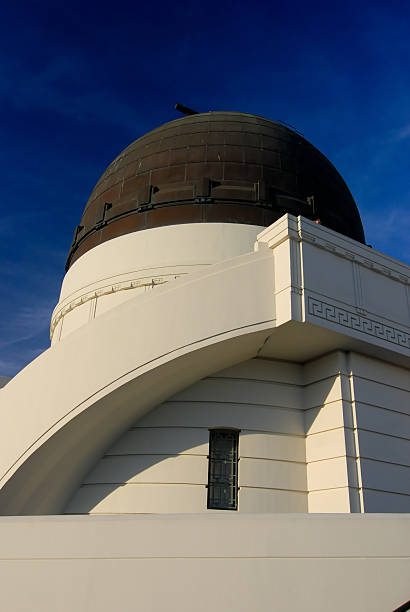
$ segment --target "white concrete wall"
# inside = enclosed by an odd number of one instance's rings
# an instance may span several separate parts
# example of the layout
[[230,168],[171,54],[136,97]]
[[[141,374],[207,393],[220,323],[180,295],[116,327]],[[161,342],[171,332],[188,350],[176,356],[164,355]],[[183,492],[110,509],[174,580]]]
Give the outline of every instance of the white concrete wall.
[[410,378],[408,370],[357,354],[352,354],[349,361],[352,375],[354,430],[358,452],[358,466],[360,492],[364,512],[410,512]]
[[[409,364],[408,306],[408,267],[304,219],[286,215],[258,236],[258,252],[251,252],[208,266],[109,309],[75,331],[46,351],[9,382],[1,391],[0,466],[0,514],[60,513],[91,469],[122,433],[126,432],[138,418],[202,378],[253,357],[307,364],[338,350],[357,352],[388,362],[404,365]],[[360,481],[359,440],[354,431],[354,384],[348,366],[331,371],[323,380],[323,363],[311,383],[303,383],[303,409],[319,408],[323,418],[331,403],[342,402],[347,458],[342,454],[317,458],[327,468],[314,476],[316,498],[329,489],[328,468],[333,465],[341,505],[333,504],[333,511],[346,509],[348,488],[351,511],[355,509],[350,492],[364,506]],[[374,301],[372,319],[366,315],[361,287],[363,267],[378,287],[378,276],[383,276],[383,294],[378,312]],[[329,282],[331,308],[310,307],[325,288],[323,275],[344,278],[338,295],[336,283]],[[401,305],[395,304],[389,312],[389,289]],[[397,402],[398,394],[389,392],[389,401]],[[386,384],[392,370],[385,366]],[[309,387],[318,395],[309,400]],[[326,501],[320,511],[330,507]],[[338,272],[341,265],[346,276]]]
[[306,382],[313,369],[320,367],[324,379],[334,380],[331,391],[322,405],[309,409],[305,412],[306,428],[306,449],[309,498],[309,512],[410,512],[410,379],[408,370],[395,365],[355,353],[339,352],[306,365],[304,371]]
[[275,317],[273,294],[273,261],[269,250],[259,253],[250,253],[209,266],[205,269],[164,285],[146,295],[136,296],[81,327],[46,351],[9,382],[0,396],[2,418],[0,434],[0,514],[59,514],[89,470],[118,437],[139,417],[194,382],[215,372],[256,355],[270,333]]
[[240,429],[239,446],[239,486],[238,503],[240,512],[307,512],[304,422],[301,408],[300,365],[254,359],[214,375],[195,384],[158,407],[140,420],[110,449],[90,473],[66,509],[66,513],[157,512],[207,512],[207,493],[209,428],[222,427]]
[[359,512],[357,477],[354,472],[356,456],[352,440],[353,432],[351,413],[351,403],[348,384],[348,372],[346,368],[346,353],[337,352],[306,364],[304,368],[304,380],[306,387],[305,406],[306,452],[309,508],[309,512]]
[[[141,419],[111,447],[88,475],[65,510],[72,513],[206,512],[209,428],[220,427],[239,429],[239,478],[238,511],[243,512],[345,512],[410,511],[410,472],[408,392],[397,385],[408,386],[408,372],[402,368],[353,353],[339,351],[302,365],[259,359],[250,360],[200,381],[162,404]],[[384,409],[375,404],[376,396],[386,398]],[[395,399],[400,400],[401,412],[395,409]],[[371,389],[375,395],[373,404],[369,404]]]
[[99,315],[129,299],[170,281],[220,261],[253,251],[256,237],[262,228],[257,226],[229,223],[197,223],[160,227],[136,232],[115,238],[97,246],[80,257],[71,267],[64,278],[59,301],[52,314],[50,331],[52,343],[55,343]]
[[44,612],[133,612],[137,610],[156,612],[170,611],[189,612],[229,611],[258,612],[292,610],[346,612],[390,612],[408,600],[410,565],[410,517],[405,515],[261,515],[257,517],[234,513],[217,513],[208,515],[19,517],[0,518],[0,609],[5,612],[39,611]]

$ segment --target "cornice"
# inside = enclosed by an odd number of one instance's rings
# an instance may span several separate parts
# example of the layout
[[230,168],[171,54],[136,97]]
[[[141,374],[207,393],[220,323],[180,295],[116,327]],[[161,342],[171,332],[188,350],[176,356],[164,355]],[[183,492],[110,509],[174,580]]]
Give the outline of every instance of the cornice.
[[55,329],[60,320],[67,314],[76,308],[92,300],[96,300],[100,297],[128,290],[136,289],[144,287],[153,288],[158,285],[164,284],[169,281],[177,278],[186,274],[184,273],[163,275],[150,278],[146,278],[133,279],[114,284],[108,285],[92,291],[87,292],[65,304],[63,306],[57,305],[52,315],[50,327],[50,339],[52,339]]
[[410,277],[371,259],[359,254],[355,251],[344,246],[331,242],[304,229],[300,228],[298,232],[299,237],[302,242],[309,243],[319,248],[327,251],[342,258],[357,262],[359,264],[371,270],[390,278],[398,281],[404,284],[410,284]]

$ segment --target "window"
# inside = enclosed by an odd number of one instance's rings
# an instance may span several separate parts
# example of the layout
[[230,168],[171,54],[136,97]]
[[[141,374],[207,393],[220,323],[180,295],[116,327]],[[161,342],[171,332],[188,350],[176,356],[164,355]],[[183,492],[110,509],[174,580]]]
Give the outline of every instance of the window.
[[237,510],[238,504],[238,447],[239,431],[224,429],[210,430],[209,445],[208,490],[207,508],[216,509]]

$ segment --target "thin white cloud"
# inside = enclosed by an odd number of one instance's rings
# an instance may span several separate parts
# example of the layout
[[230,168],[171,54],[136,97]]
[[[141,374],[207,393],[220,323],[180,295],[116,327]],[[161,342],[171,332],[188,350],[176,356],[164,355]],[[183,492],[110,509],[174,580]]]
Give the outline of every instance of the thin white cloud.
[[16,312],[11,314],[7,321],[2,326],[2,338],[0,341],[0,350],[7,349],[22,342],[25,342],[36,337],[48,327],[50,320],[52,310],[48,304],[21,308]]
[[399,141],[404,140],[410,138],[410,123],[409,123],[396,132],[395,136],[395,140]]
[[375,248],[389,255],[394,253],[396,257],[403,261],[410,261],[410,245],[408,239],[410,232],[410,213],[405,201],[403,204],[390,207],[384,217],[379,213],[373,213],[367,210],[364,216],[365,222],[365,230],[367,241]]
[[30,363],[43,352],[48,347],[37,347],[35,348],[26,348],[22,351],[15,355],[8,358],[0,359],[0,377],[3,376],[12,377],[16,375],[22,369],[28,364]]
[[42,304],[24,307],[19,309],[15,312],[7,312],[7,318],[0,326],[0,375],[13,376],[40,354],[49,346],[48,341],[48,329],[51,312],[50,305]]
[[[82,58],[73,54],[69,56],[59,56],[53,59],[38,72],[28,72],[14,62],[10,61],[6,62],[0,60],[0,69],[7,77],[0,82],[0,94],[10,100],[17,109],[23,109],[36,107],[50,111],[82,121],[93,119],[138,130],[139,117],[135,107],[118,98],[112,91],[90,87],[86,89],[79,84],[87,78],[87,68],[80,69],[83,63]],[[64,82],[70,82],[78,80],[77,88],[64,87]],[[146,128],[141,125],[141,132]]]

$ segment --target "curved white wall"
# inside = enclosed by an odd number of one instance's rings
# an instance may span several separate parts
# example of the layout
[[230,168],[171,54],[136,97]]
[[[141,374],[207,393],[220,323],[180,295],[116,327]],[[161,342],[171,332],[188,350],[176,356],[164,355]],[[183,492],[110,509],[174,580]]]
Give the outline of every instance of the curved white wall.
[[67,507],[66,513],[152,513],[207,512],[207,489],[209,428],[222,427],[240,429],[239,446],[239,511],[255,513],[274,512],[307,512],[307,486],[304,428],[304,414],[301,408],[300,365],[254,359],[202,380],[167,401],[138,421],[112,446],[89,474]]
[[263,228],[259,226],[225,223],[197,223],[155,228],[131,233],[108,241],[92,249],[79,258],[68,271],[63,282],[59,301],[52,315],[50,333],[53,344],[90,320],[136,295],[208,265],[253,251],[257,235]]

